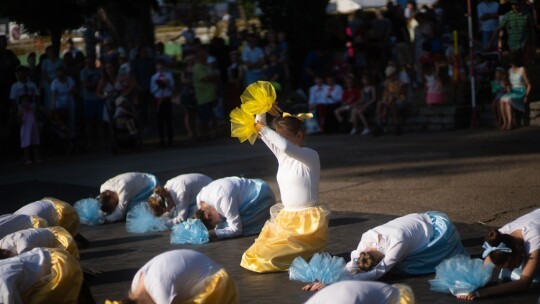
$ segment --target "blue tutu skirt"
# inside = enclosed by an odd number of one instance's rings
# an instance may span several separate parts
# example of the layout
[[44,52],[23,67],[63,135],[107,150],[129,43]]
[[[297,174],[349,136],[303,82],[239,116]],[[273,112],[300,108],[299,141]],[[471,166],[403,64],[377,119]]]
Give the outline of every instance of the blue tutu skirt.
[[429,281],[431,285],[431,290],[446,293],[450,293],[456,296],[462,294],[468,294],[486,285],[490,280],[494,267],[491,263],[484,265],[484,261],[480,259],[472,259],[467,256],[459,255],[445,260],[436,267],[436,275],[435,279]]
[[432,273],[435,272],[435,267],[444,260],[457,255],[463,255],[470,256],[462,244],[459,234],[450,220],[444,213],[433,211],[426,212],[431,219],[433,227],[433,235],[431,240],[426,247],[408,256],[394,267],[398,273],[411,274],[415,275]]
[[90,226],[103,224],[105,221],[105,213],[101,210],[102,204],[95,199],[92,198],[82,199],[78,201],[73,205],[80,219],[80,223],[86,225]]
[[300,255],[294,259],[289,269],[289,279],[292,280],[310,283],[318,281],[326,285],[334,283],[343,278],[344,271],[346,264],[344,258],[333,256],[325,252],[323,253],[315,253],[308,264]]
[[147,203],[141,203],[128,212],[126,219],[126,230],[131,233],[142,233],[160,231],[164,231],[168,229],[166,223],[166,222],[163,218],[157,217],[151,212]]
[[[520,279],[522,272],[523,268],[523,264],[521,266],[512,270],[507,269],[505,268],[501,269],[498,279],[505,281],[516,281]],[[533,279],[533,283],[539,283],[540,281],[540,273],[538,273]]]
[[263,226],[270,217],[270,209],[275,203],[275,197],[273,192],[266,182],[259,179],[253,179],[257,187],[253,187],[252,192],[247,202],[241,202],[239,211],[243,230],[242,235],[246,236],[250,235],[259,234]]
[[520,87],[516,87],[518,88],[512,88],[510,92],[504,94],[501,98],[502,99],[509,99],[510,103],[511,103],[512,107],[521,112],[525,112],[525,107],[524,98],[526,94],[526,88]]
[[142,190],[131,199],[128,203],[126,211],[128,212],[136,206],[143,202],[146,202],[150,196],[153,192],[153,190],[158,184],[157,178],[154,175],[150,174],[146,174],[149,179],[149,182],[143,190]]
[[208,231],[202,222],[198,219],[191,218],[186,221],[180,223],[174,226],[171,233],[170,240],[171,244],[201,244],[209,242],[209,235]]

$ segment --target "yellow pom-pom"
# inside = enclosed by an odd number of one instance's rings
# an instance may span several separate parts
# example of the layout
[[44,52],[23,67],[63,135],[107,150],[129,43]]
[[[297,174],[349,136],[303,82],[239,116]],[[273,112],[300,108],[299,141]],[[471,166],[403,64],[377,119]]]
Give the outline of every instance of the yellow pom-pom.
[[237,137],[241,143],[247,140],[253,145],[257,137],[258,132],[255,127],[255,119],[253,114],[246,113],[243,109],[236,108],[231,111],[230,115],[231,127],[231,137]]
[[258,81],[253,83],[248,86],[240,97],[242,104],[242,109],[247,113],[252,114],[262,114],[268,112],[271,108],[276,99],[276,92],[274,86],[270,82],[264,81]]

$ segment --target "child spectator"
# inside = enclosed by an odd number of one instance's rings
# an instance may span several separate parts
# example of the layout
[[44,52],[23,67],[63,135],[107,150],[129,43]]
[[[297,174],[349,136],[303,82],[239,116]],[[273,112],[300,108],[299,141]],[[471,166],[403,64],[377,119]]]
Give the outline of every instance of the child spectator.
[[62,125],[62,128],[67,128],[70,132],[73,131],[74,123],[74,117],[73,117],[75,106],[75,99],[76,85],[73,79],[67,75],[65,70],[63,67],[59,67],[56,71],[56,77],[51,84],[51,109],[53,114],[53,118],[57,123]]
[[[356,106],[361,100],[360,89],[356,86],[354,77],[352,74],[345,77],[345,87],[343,91],[343,101],[340,107],[339,107],[333,112],[338,122],[342,125],[340,131],[342,131],[346,128],[346,124],[344,122],[343,114],[350,114],[350,120],[352,123],[353,116],[353,112]],[[350,134],[356,133],[354,127]]]
[[159,133],[161,146],[165,146],[165,127],[167,130],[167,145],[172,148],[173,142],[172,111],[172,96],[174,88],[174,82],[172,74],[165,70],[165,63],[159,59],[156,64],[156,68],[157,72],[152,76],[150,89],[155,101]]
[[317,75],[314,79],[315,84],[309,88],[309,99],[308,103],[311,112],[314,113],[317,118],[319,125],[322,130],[325,122],[326,108],[325,108],[327,100],[328,85],[323,82],[323,76]]
[[362,78],[362,82],[363,88],[362,88],[360,100],[361,102],[352,107],[351,120],[353,127],[350,134],[356,134],[358,129],[358,120],[361,121],[364,128],[361,134],[366,135],[370,134],[370,131],[366,117],[367,114],[373,111],[376,99],[376,89],[368,75],[364,75]]
[[402,100],[403,84],[399,79],[397,68],[393,65],[389,64],[385,70],[385,74],[386,78],[383,84],[383,94],[381,100],[377,104],[377,115],[378,133],[383,132],[382,125],[385,121],[389,110],[396,124],[396,134],[401,131],[399,124],[401,123],[401,118],[399,114],[398,103]]
[[502,67],[497,67],[495,70],[494,80],[490,81],[492,95],[493,93],[492,107],[495,118],[497,128],[502,126],[502,118],[500,110],[500,99],[505,93],[509,91],[509,85],[507,75],[505,71]]
[[113,118],[115,122],[116,128],[121,129],[127,129],[130,135],[136,135],[138,132],[135,121],[136,115],[132,105],[130,103],[126,97],[120,95],[115,101],[116,107],[115,112]]
[[39,147],[40,143],[39,131],[34,113],[36,97],[40,95],[36,85],[28,78],[28,69],[20,65],[16,70],[18,81],[11,86],[10,99],[15,103],[18,108],[18,117],[21,125],[20,134],[21,148],[24,150],[25,164],[32,164],[31,152],[33,152],[34,158],[34,162],[39,163],[41,162]]
[[442,83],[438,74],[438,68],[437,68],[427,64],[422,66],[422,70],[425,80],[425,84],[426,102],[428,106],[439,105],[445,102],[445,100]]

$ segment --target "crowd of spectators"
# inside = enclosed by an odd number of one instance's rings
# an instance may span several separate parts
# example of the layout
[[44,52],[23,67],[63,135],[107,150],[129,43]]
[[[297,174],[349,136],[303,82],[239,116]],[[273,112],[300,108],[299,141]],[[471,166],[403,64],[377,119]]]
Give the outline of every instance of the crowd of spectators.
[[[186,136],[194,140],[215,138],[215,127],[228,118],[228,114],[239,102],[239,96],[247,85],[258,80],[272,81],[278,92],[278,100],[284,108],[293,111],[311,111],[318,118],[308,128],[308,132],[343,132],[379,135],[385,133],[385,124],[391,120],[399,134],[408,108],[421,104],[417,97],[422,95],[427,106],[437,106],[450,101],[448,96],[453,96],[455,103],[465,103],[471,97],[466,94],[472,70],[475,76],[478,97],[492,103],[497,125],[503,129],[510,129],[514,126],[513,111],[521,112],[531,89],[525,67],[534,62],[535,34],[538,25],[534,8],[528,2],[483,0],[478,3],[474,64],[470,61],[466,32],[456,34],[442,22],[444,11],[437,5],[417,7],[412,1],[404,7],[390,3],[382,9],[359,10],[348,16],[343,31],[347,39],[342,47],[330,48],[323,43],[306,54],[298,79],[293,79],[289,70],[289,48],[285,33],[270,29],[238,30],[234,20],[227,20],[227,39],[216,35],[205,45],[190,25],[170,41],[181,39],[182,59],[165,53],[164,41],[158,41],[153,48],[132,43],[124,47],[118,47],[110,36],[96,34],[95,23],[89,22],[83,35],[85,50],[79,50],[70,38],[62,51],[47,46],[45,54],[28,53],[26,66],[20,66],[18,58],[8,49],[6,37],[0,37],[0,88],[2,129],[9,133],[7,148],[16,151],[21,147],[27,164],[41,161],[40,142],[46,144],[57,152],[87,151],[138,145],[148,133],[150,126],[156,126],[162,147],[174,146],[173,105],[181,105]],[[512,53],[512,65],[504,66],[502,53]]]

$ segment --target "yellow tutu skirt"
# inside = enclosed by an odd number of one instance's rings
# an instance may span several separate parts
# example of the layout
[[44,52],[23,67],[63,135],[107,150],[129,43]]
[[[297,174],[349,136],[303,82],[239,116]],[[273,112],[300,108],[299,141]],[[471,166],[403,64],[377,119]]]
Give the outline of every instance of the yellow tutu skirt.
[[82,270],[79,265],[77,260],[70,254],[66,251],[59,249],[49,249],[51,257],[51,274],[46,277],[32,288],[23,294],[24,303],[35,304],[42,303],[56,303],[61,304],[76,303],[80,292],[83,278]]
[[32,228],[47,228],[48,226],[48,222],[44,219],[36,215],[32,215],[34,216],[31,216]]
[[58,226],[54,226],[49,228],[53,233],[55,237],[55,247],[61,249],[65,250],[71,254],[71,255],[77,259],[79,259],[79,253],[78,248],[73,238],[66,229]]
[[397,300],[391,303],[400,304],[414,304],[415,302],[415,298],[411,288],[409,286],[401,284],[394,284],[391,286],[399,290],[399,299],[395,299]]
[[284,210],[282,204],[277,204],[271,208],[272,219],[266,222],[254,244],[242,255],[241,266],[249,270],[261,273],[286,271],[290,266],[294,258],[300,256],[308,261],[314,253],[321,252],[325,250],[328,240],[328,223],[330,212],[326,206],[320,206],[294,211],[290,211]]
[[64,228],[74,237],[79,231],[80,224],[80,220],[79,216],[74,207],[67,203],[63,201],[59,200],[55,198],[47,197],[49,198],[44,198],[53,202],[57,213],[57,221],[56,225]]
[[215,275],[208,279],[206,283],[203,291],[197,295],[189,299],[185,300],[179,303],[185,304],[192,303],[212,303],[235,304],[239,303],[239,299],[237,290],[235,284],[233,280],[224,269],[220,269]]

